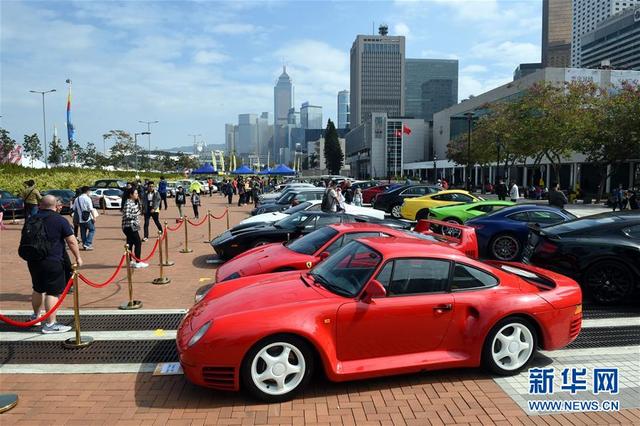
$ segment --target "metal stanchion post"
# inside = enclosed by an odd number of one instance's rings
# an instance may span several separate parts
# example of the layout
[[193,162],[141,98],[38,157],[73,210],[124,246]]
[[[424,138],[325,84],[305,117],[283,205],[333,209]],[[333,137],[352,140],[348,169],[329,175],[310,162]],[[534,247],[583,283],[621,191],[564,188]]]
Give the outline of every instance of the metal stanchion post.
[[69,338],[62,343],[65,348],[80,348],[88,346],[93,342],[93,338],[88,336],[82,337],[81,334],[79,310],[79,295],[78,276],[77,265],[72,265],[73,271],[73,283],[74,291],[73,295],[74,303],[74,316],[75,338]]
[[185,241],[184,248],[179,252],[184,253],[189,253],[193,251],[192,249],[189,249],[188,244],[188,221],[186,217],[183,218],[184,224],[184,235]]
[[137,300],[133,300],[133,288],[132,277],[131,258],[131,254],[128,248],[127,244],[124,245],[125,250],[127,273],[128,287],[129,297],[129,301],[124,303],[118,307],[119,309],[126,310],[133,310],[138,309],[142,307],[142,302]]
[[15,210],[12,210],[12,224],[16,224],[15,215]]
[[230,228],[229,210],[227,207],[226,212],[226,220],[227,230],[231,229]]
[[173,266],[174,262],[169,260],[168,238],[169,237],[168,232],[167,221],[164,221],[164,251],[163,266],[167,267],[169,266]]
[[0,394],[0,413],[3,413],[10,410],[16,406],[18,402],[18,395],[16,394]]
[[210,210],[207,210],[208,231],[208,240],[204,241],[204,243],[208,243],[212,240],[211,229],[211,215]]
[[153,284],[162,285],[167,284],[171,282],[170,278],[164,276],[164,270],[163,272],[164,265],[163,258],[162,235],[163,235],[161,231],[158,232],[159,258],[160,276],[152,281]]

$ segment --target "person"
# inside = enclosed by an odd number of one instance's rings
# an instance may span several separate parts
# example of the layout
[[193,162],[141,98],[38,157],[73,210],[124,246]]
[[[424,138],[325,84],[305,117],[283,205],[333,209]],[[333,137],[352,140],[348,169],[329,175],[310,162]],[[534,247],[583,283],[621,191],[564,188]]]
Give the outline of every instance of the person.
[[506,197],[508,190],[506,185],[505,184],[503,179],[500,179],[498,184],[495,189],[497,196],[498,194],[498,199],[503,201],[507,198]]
[[443,187],[441,179],[437,179],[436,186],[440,191],[441,189],[442,191]]
[[[127,182],[124,189],[122,190],[121,199],[121,203],[120,207],[121,213],[124,209],[125,203],[126,203],[128,190],[132,188],[134,186],[132,182]],[[78,195],[77,193],[76,196]]]
[[180,219],[181,218],[185,217],[184,216],[182,208],[186,203],[186,195],[184,189],[181,184],[177,187],[175,200],[178,210]]
[[442,186],[443,190],[447,190],[449,189],[449,185],[447,180],[443,178],[442,181]]
[[[26,260],[32,282],[32,307],[34,312],[31,316],[31,320],[39,318],[42,305],[48,313],[58,301],[68,282],[70,275],[65,266],[65,242],[73,255],[77,266],[82,266],[83,262],[81,258],[77,241],[73,235],[73,230],[69,222],[56,211],[57,199],[52,195],[46,195],[40,199],[39,210],[25,224],[25,228],[31,226],[37,222],[41,221],[46,232],[46,239],[49,243],[46,258],[38,260]],[[57,323],[55,311],[46,321],[41,330],[43,334],[63,333],[71,330],[71,327]]]
[[89,251],[93,250],[93,241],[95,234],[95,219],[98,215],[97,211],[94,209],[92,201],[90,197],[90,187],[86,186],[82,186],[80,189],[80,195],[76,198],[72,207],[72,211],[78,218],[78,222],[80,230],[80,235],[82,243],[82,250]]
[[200,199],[200,195],[198,191],[194,190],[191,195],[191,201],[194,213],[194,215],[195,219],[199,219],[199,215],[198,208],[201,204]]
[[346,205],[347,204],[351,204],[353,201],[353,197],[354,191],[352,187],[352,185],[350,181],[346,181],[345,188],[343,192],[344,197]]
[[22,182],[25,187],[22,192],[21,196],[24,202],[24,206],[25,222],[29,217],[37,212],[38,208],[38,204],[42,198],[42,197],[37,188],[33,179]]
[[628,191],[629,195],[628,202],[628,208],[632,210],[636,210],[639,208],[639,204],[637,198],[637,189],[635,188],[633,189]]
[[167,182],[164,176],[161,176],[160,179],[158,188],[158,192],[160,195],[161,202],[160,205],[160,209],[162,205],[163,202],[164,204],[164,209],[166,210],[168,209],[167,202]]
[[355,193],[353,197],[353,205],[360,207],[362,207],[363,198],[362,196],[362,192],[361,188],[357,187]]
[[[8,228],[3,224],[4,214],[6,211],[1,202],[1,199],[0,201],[0,230],[5,230]],[[2,194],[0,192],[0,199],[2,198]]]
[[338,202],[338,196],[336,190],[336,185],[335,181],[331,181],[328,186],[323,195],[323,198],[321,204],[321,210],[325,212],[337,212]]
[[258,201],[260,189],[260,180],[256,178],[253,180],[252,191],[252,195],[254,206],[255,207],[259,206],[258,205]]
[[228,200],[228,204],[231,205],[233,201],[232,199],[234,194],[234,190],[232,182],[228,179],[224,185],[225,189],[225,195],[227,196]]
[[207,180],[209,191],[209,196],[212,197],[213,192],[213,188],[214,184],[213,180],[210,176]]
[[147,241],[149,234],[149,225],[150,219],[153,219],[158,231],[162,232],[162,227],[159,218],[159,214],[161,202],[161,197],[158,191],[155,190],[154,183],[150,181],[147,184],[147,189],[142,201],[143,210],[145,219],[144,224],[144,236],[143,241]]
[[612,195],[613,211],[615,211],[617,207],[620,210],[622,210],[622,204],[624,196],[624,193],[622,189],[622,185],[620,184],[619,183],[618,187],[613,190]]
[[552,206],[559,207],[557,208],[563,209],[568,200],[566,196],[559,188],[559,184],[555,183],[552,187],[548,195],[548,204]]
[[519,189],[515,181],[511,181],[511,186],[509,191],[510,201],[516,203],[519,197]]
[[407,176],[406,180],[405,181],[405,185],[410,186],[408,185],[412,185],[412,181],[411,181],[410,177]]
[[240,177],[237,182],[237,187],[239,199],[238,197],[238,206],[242,206],[245,205],[245,186],[242,177]]
[[345,198],[340,187],[339,186],[336,190],[338,205],[337,211],[345,211]]
[[[122,230],[125,235],[130,253],[133,248],[133,253],[137,259],[141,259],[141,246],[142,244],[139,233],[140,225],[139,218],[140,212],[139,195],[136,188],[127,188],[125,195],[126,201],[122,213]],[[132,268],[145,268],[149,266],[147,263],[132,260],[130,264]]]

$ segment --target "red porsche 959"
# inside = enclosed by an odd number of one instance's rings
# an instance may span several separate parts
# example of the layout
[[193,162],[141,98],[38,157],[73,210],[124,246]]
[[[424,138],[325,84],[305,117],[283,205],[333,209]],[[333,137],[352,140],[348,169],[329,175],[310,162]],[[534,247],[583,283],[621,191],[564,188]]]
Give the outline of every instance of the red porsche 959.
[[196,384],[216,389],[233,390],[245,389],[259,399],[274,402],[290,399],[308,383],[315,368],[322,370],[331,381],[342,381],[447,368],[483,366],[496,374],[513,374],[525,368],[537,349],[554,350],[564,347],[577,337],[582,323],[582,298],[579,286],[569,278],[528,265],[500,262],[484,263],[465,255],[458,250],[438,244],[425,244],[417,238],[389,237],[365,238],[351,241],[309,271],[293,271],[243,277],[215,285],[189,312],[179,327],[177,342],[181,364],[187,377]]

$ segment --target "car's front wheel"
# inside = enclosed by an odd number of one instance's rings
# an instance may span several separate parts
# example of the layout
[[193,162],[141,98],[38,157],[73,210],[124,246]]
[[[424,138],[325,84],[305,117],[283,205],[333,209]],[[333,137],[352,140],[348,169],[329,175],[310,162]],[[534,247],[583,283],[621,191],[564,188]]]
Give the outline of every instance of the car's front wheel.
[[402,217],[401,212],[401,204],[395,204],[391,209],[391,216],[396,219],[400,219]]
[[527,319],[516,317],[510,317],[502,320],[492,328],[487,337],[484,345],[482,357],[485,368],[495,373],[503,375],[508,375],[515,374],[523,369],[527,365],[534,355],[537,343],[537,338],[535,329]]
[[500,234],[493,239],[490,246],[491,248],[491,255],[496,259],[502,261],[513,261],[520,255],[521,245],[517,238],[510,234]]
[[313,372],[314,362],[313,354],[307,343],[303,340],[294,336],[274,336],[257,343],[249,352],[242,363],[241,377],[244,388],[256,398],[270,403],[290,400],[307,384]]
[[588,268],[584,275],[582,283],[587,293],[591,295],[596,302],[606,304],[614,303],[622,301],[632,293],[634,288],[634,278],[631,272],[627,266],[619,262],[608,260],[597,262]]
[[429,209],[421,209],[416,215],[416,221],[423,220],[423,219],[425,220],[429,218]]

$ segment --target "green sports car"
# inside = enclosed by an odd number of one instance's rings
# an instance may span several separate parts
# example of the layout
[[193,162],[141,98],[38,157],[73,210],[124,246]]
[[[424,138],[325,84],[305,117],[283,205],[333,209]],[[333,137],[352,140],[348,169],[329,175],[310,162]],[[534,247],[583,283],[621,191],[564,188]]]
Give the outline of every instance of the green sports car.
[[508,201],[491,200],[472,203],[462,204],[432,208],[429,211],[429,218],[443,221],[454,222],[461,224],[470,219],[490,213],[509,206],[513,206],[515,203]]

